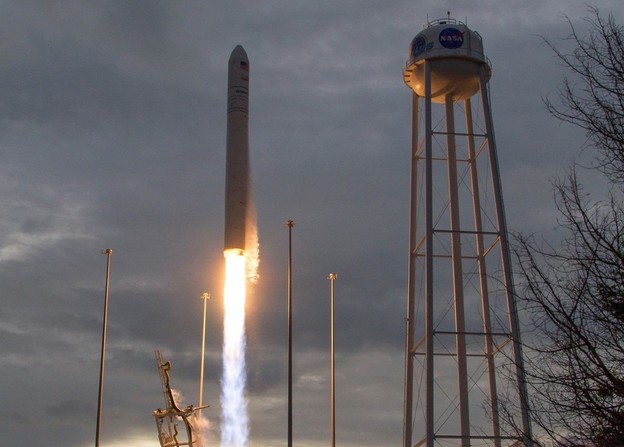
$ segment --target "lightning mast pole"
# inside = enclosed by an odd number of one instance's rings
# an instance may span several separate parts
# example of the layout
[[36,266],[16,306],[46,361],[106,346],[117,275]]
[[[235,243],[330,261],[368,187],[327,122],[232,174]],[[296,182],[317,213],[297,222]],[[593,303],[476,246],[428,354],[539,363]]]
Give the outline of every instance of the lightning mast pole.
[[334,328],[335,313],[334,284],[337,277],[337,273],[330,273],[327,278],[330,282],[330,333],[331,347],[330,352],[331,359],[330,363],[331,375],[331,410],[330,414],[331,424],[330,428],[331,434],[331,447],[335,447],[335,369]]
[[203,314],[202,337],[201,360],[200,370],[199,391],[198,405],[199,409],[199,415],[201,418],[201,410],[203,403],[203,391],[204,375],[205,353],[205,345],[206,323],[206,308],[207,302],[210,298],[210,293],[204,293],[200,296],[203,301]]
[[101,420],[102,414],[103,388],[104,382],[105,360],[107,326],[107,322],[109,289],[110,269],[110,264],[112,252],[112,249],[108,248],[101,253],[107,255],[106,279],[105,282],[105,294],[103,316],[102,343],[101,348],[101,360],[100,364],[99,387],[98,399],[97,418],[96,426],[95,447],[99,447],[100,443]]
[[293,443],[292,422],[292,229],[294,225],[294,220],[287,220],[288,234],[288,270],[287,274],[288,280],[288,299],[287,297],[288,305],[288,424],[288,447],[292,447]]

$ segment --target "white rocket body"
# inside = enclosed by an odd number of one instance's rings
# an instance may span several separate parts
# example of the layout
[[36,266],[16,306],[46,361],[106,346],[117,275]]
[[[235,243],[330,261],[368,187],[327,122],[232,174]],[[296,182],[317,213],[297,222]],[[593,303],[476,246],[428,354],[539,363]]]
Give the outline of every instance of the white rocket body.
[[246,234],[246,228],[249,212],[250,198],[249,194],[250,182],[248,129],[249,63],[246,52],[239,44],[232,52],[228,64],[227,130],[226,145],[226,181],[225,204],[225,229],[224,250],[245,250]]

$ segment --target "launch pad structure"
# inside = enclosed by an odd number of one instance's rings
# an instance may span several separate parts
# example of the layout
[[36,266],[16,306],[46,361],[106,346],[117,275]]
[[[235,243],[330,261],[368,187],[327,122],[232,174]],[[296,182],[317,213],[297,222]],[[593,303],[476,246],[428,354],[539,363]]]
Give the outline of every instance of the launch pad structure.
[[[531,438],[518,318],[513,287],[509,246],[488,87],[492,69],[484,54],[481,36],[461,22],[448,18],[432,21],[411,41],[403,82],[412,90],[413,103],[412,122],[409,257],[405,368],[404,447],[475,446],[507,447],[527,442]],[[502,400],[515,406],[505,406],[505,416],[517,407],[513,422],[502,416]]]
[[[160,351],[156,350],[155,355],[166,405],[165,409],[158,409],[153,412],[158,432],[158,436],[161,447],[178,447],[183,446],[198,447],[202,447],[201,437],[198,428],[198,412],[209,405],[196,407],[191,405],[181,409],[175,400],[173,391],[170,384],[170,376],[171,364],[169,361],[163,362]],[[179,427],[181,424],[184,429],[182,433]]]

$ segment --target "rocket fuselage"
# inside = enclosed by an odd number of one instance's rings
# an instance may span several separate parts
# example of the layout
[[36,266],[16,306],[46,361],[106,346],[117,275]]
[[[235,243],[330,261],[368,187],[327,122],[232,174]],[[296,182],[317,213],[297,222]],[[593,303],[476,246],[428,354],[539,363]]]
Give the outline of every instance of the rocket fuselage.
[[232,51],[228,64],[227,126],[226,149],[226,181],[225,204],[225,229],[224,250],[238,249],[245,251],[246,225],[248,214],[250,179],[248,131],[249,63],[245,50],[239,45]]

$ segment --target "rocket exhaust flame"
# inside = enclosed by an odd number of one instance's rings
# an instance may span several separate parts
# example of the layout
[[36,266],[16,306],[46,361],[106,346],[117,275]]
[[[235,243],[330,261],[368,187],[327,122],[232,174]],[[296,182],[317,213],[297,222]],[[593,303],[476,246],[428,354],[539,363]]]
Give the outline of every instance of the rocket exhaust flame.
[[248,435],[248,425],[247,406],[244,394],[246,381],[245,362],[245,309],[246,287],[246,265],[244,251],[235,249],[225,250],[224,319],[223,367],[221,403],[222,407],[221,436],[221,447],[243,447],[247,445]]

